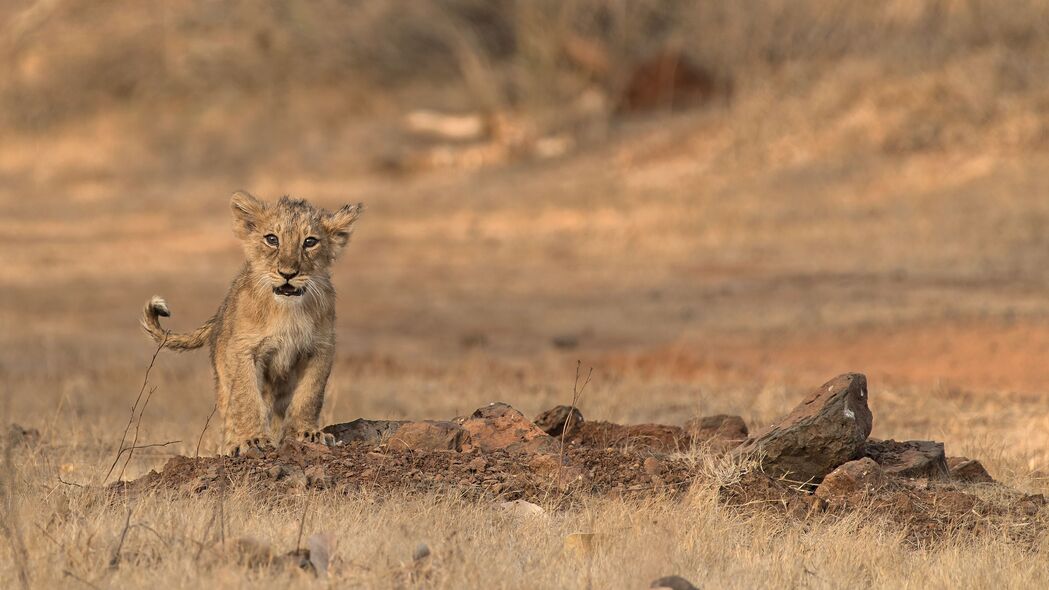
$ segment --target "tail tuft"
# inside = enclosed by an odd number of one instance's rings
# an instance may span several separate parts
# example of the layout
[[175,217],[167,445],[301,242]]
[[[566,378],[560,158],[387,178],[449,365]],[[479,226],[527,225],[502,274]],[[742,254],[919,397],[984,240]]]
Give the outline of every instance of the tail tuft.
[[159,317],[170,317],[170,310],[165,301],[160,296],[153,296],[145,305],[141,322],[143,328],[157,344],[178,351],[190,350],[203,346],[211,335],[214,319],[210,319],[194,331],[190,333],[184,333],[178,334],[167,331],[159,324]]
[[162,317],[170,317],[171,313],[164,299],[158,296],[153,296],[150,301],[149,304],[155,314]]

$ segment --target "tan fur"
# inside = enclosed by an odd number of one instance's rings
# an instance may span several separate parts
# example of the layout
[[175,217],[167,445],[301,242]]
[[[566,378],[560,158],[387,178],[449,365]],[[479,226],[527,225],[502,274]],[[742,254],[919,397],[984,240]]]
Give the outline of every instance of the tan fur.
[[[244,192],[237,192],[231,199],[235,234],[242,240],[247,260],[215,316],[191,333],[173,334],[160,327],[159,318],[171,315],[164,300],[154,296],[145,306],[141,325],[159,345],[179,351],[194,349],[210,343],[217,386],[217,405],[224,424],[224,451],[236,455],[252,449],[262,449],[288,437],[331,445],[333,437],[318,431],[318,420],[334,355],[334,291],[330,279],[330,266],[348,241],[354,224],[363,209],[361,204],[345,206],[333,213],[314,207],[305,201],[284,197],[271,206]],[[295,294],[277,294],[276,289],[282,286]],[[316,238],[316,246],[306,247],[306,238]],[[277,244],[268,243],[267,237],[276,238]]]

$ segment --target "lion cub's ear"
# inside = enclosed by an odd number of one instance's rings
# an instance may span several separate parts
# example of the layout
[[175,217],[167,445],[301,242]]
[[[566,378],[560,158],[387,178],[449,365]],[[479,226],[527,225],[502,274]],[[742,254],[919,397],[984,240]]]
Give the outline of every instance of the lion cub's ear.
[[234,222],[234,234],[243,239],[250,235],[257,227],[261,217],[265,213],[267,208],[266,204],[245,191],[237,191],[232,195],[230,203]]
[[331,239],[333,254],[338,254],[341,249],[346,245],[352,232],[354,222],[357,220],[364,209],[363,203],[359,203],[354,205],[345,205],[336,211],[325,216],[322,222]]

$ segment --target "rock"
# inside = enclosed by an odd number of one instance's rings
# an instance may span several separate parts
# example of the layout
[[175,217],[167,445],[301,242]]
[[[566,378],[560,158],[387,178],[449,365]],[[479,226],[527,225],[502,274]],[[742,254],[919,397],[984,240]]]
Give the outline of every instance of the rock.
[[419,562],[428,558],[431,554],[431,550],[426,543],[419,543],[413,551],[412,558],[414,562]]
[[949,457],[946,459],[951,479],[958,481],[969,483],[993,483],[994,481],[992,477],[978,460],[974,460],[963,457]]
[[694,418],[688,420],[684,427],[687,433],[697,442],[703,442],[715,439],[722,439],[730,441],[745,441],[749,434],[748,429],[743,419],[737,415],[718,415]]
[[870,493],[878,491],[886,485],[888,480],[884,471],[874,460],[867,456],[857,460],[847,462],[835,469],[824,478],[815,491],[816,496],[831,503],[850,500],[857,500]]
[[686,579],[676,575],[659,578],[650,584],[650,588],[672,590],[698,590],[700,589]]
[[949,479],[950,473],[945,456],[943,443],[931,441],[903,441],[870,439],[866,444],[864,450],[865,456],[870,457],[882,467],[886,473],[893,476],[910,478]]
[[549,435],[553,437],[560,437],[566,425],[566,421],[571,416],[570,422],[567,422],[568,430],[566,436],[576,430],[584,421],[583,416],[579,410],[571,406],[562,405],[558,405],[536,416],[533,421],[536,426]]
[[646,473],[651,476],[659,476],[663,471],[665,467],[663,462],[654,457],[647,457],[643,462],[643,468]]
[[480,456],[473,459],[467,464],[467,468],[471,471],[478,472],[483,472],[488,464],[487,460],[483,457]]
[[498,504],[499,508],[508,513],[514,516],[523,517],[533,517],[545,515],[545,510],[539,505],[524,500],[520,500],[509,501]]
[[551,339],[551,343],[555,348],[563,350],[571,350],[577,348],[579,344],[579,337],[572,334],[564,334],[555,336]]
[[390,436],[388,444],[392,448],[419,450],[445,450],[462,451],[466,445],[469,435],[459,424],[449,421],[421,421],[404,423]]
[[366,442],[380,443],[388,439],[401,425],[408,423],[404,421],[372,420],[358,419],[351,422],[331,425],[324,427],[323,432],[333,434],[337,443]]
[[737,454],[751,454],[760,459],[764,470],[774,477],[783,477],[795,482],[815,484],[836,467],[861,455],[864,444],[872,429],[872,416],[867,404],[867,378],[858,372],[841,375],[826,383],[807,397],[788,415],[755,434],[733,452]]
[[555,444],[553,439],[529,421],[519,412],[505,403],[494,403],[477,410],[468,417],[447,421],[376,421],[358,420],[348,423],[329,426],[324,430],[335,435],[338,441],[347,442],[388,440],[389,447],[416,450],[448,450],[466,452],[476,449],[487,451],[505,449],[514,452],[553,452]]
[[520,412],[505,403],[497,402],[476,410],[471,416],[462,420],[461,426],[470,439],[463,443],[461,450],[479,449],[486,452],[498,449],[504,449],[510,452],[549,453],[556,452],[559,446],[555,440],[537,427]]
[[322,579],[327,577],[328,569],[332,551],[332,547],[334,543],[332,535],[325,533],[315,533],[309,537],[307,543],[309,560],[316,575]]

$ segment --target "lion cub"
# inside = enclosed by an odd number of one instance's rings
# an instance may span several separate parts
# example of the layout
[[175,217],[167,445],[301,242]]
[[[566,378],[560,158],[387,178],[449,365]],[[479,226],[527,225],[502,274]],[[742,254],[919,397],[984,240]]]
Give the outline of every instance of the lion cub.
[[[246,192],[236,192],[231,199],[235,235],[242,240],[247,261],[215,315],[193,332],[178,334],[163,330],[157,317],[171,315],[165,301],[156,295],[146,304],[141,325],[157,343],[178,351],[198,348],[209,342],[217,387],[217,406],[224,424],[224,451],[235,456],[253,449],[259,450],[288,438],[331,445],[334,437],[318,430],[318,420],[334,355],[335,294],[330,278],[330,266],[349,241],[353,225],[363,210],[362,204],[346,205],[333,213],[317,208],[305,201],[283,197],[275,204],[266,204]],[[280,428],[276,439],[271,438],[271,421]]]

